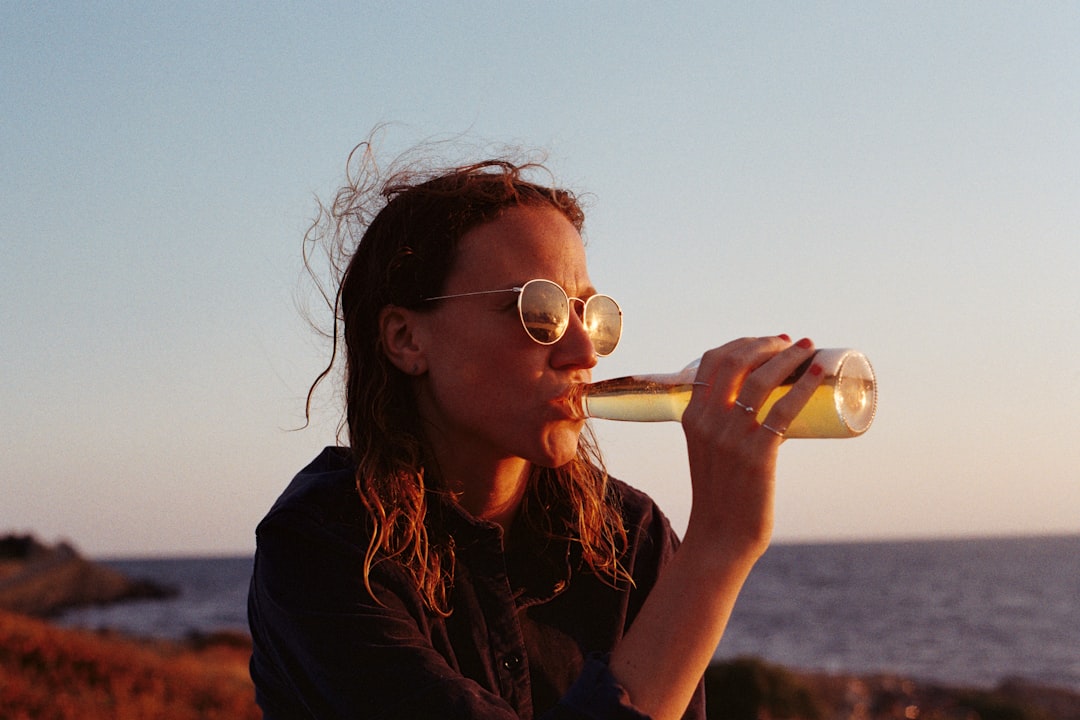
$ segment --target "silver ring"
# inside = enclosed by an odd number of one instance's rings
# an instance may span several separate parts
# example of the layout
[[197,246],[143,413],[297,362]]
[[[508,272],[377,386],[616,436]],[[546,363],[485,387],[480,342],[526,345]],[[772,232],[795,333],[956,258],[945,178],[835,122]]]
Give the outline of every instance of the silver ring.
[[764,429],[776,435],[781,438],[785,438],[785,431],[782,431],[770,426],[770,425],[763,423],[760,425]]
[[694,386],[712,387],[710,383],[695,381],[691,383]]
[[746,413],[751,414],[755,412],[754,407],[746,405],[736,399],[734,403],[736,406],[744,410]]

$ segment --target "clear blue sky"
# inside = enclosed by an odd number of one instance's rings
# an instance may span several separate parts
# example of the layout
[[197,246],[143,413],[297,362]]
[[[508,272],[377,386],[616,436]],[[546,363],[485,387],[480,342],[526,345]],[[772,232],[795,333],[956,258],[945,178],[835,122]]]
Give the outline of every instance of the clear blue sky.
[[[1073,3],[950,2],[878,3],[484,3],[420,4],[369,2],[317,6],[298,3],[3,3],[0,13],[0,530],[31,531],[50,541],[64,536],[93,555],[249,552],[255,524],[296,470],[333,439],[337,413],[332,395],[321,396],[315,425],[299,433],[304,393],[327,353],[296,308],[305,296],[299,242],[316,205],[341,181],[347,152],[381,122],[388,157],[424,138],[465,133],[471,141],[545,149],[559,182],[592,195],[587,229],[592,279],[625,307],[625,342],[593,375],[672,370],[732,336],[783,333],[865,350],[878,371],[882,394],[878,419],[868,435],[848,441],[790,441],[782,449],[776,537],[779,541],[1080,532],[1080,120],[1080,6]],[[678,425],[599,424],[612,472],[653,494],[681,530],[688,512],[689,479]]]

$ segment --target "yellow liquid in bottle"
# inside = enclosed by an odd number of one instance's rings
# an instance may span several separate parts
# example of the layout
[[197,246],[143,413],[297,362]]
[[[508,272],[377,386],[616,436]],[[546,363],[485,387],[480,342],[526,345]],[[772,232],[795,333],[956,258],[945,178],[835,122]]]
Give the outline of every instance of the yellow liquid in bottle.
[[584,390],[582,402],[584,413],[589,417],[616,420],[647,422],[666,421],[679,421],[690,399],[693,385],[686,383],[667,383],[646,377],[630,376],[591,384]]
[[[869,428],[876,410],[876,382],[869,364],[861,354],[837,356],[834,367],[826,366],[826,377],[784,433],[787,438],[841,438],[859,436]],[[592,418],[643,422],[680,421],[691,396],[693,384],[681,373],[674,375],[645,375],[624,377],[581,386],[581,413]],[[764,421],[773,405],[790,391],[791,383],[776,387],[755,415],[760,423]]]

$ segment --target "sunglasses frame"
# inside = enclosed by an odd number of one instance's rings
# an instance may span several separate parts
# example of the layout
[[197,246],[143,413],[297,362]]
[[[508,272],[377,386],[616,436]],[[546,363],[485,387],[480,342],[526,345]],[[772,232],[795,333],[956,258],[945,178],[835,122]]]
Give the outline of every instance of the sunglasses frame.
[[[600,294],[593,295],[586,299],[570,296],[560,284],[544,278],[535,278],[526,282],[522,285],[504,289],[468,292],[424,298],[423,302],[429,302],[466,297],[496,294],[512,292],[518,295],[516,303],[520,322],[527,335],[535,342],[544,346],[552,345],[561,340],[569,326],[569,312],[576,312],[570,309],[570,302],[575,301],[581,303],[582,309],[580,317],[584,324],[589,304],[593,299],[600,298],[610,301],[618,312],[619,322],[619,331],[610,350],[603,352],[596,350],[598,356],[605,357],[611,354],[617,347],[621,339],[622,329],[622,311],[617,301],[608,295]],[[554,339],[546,342],[536,337],[526,323],[524,310],[522,304],[526,288],[535,284],[545,284],[553,286],[559,290],[566,300],[568,313],[566,324]],[[592,333],[589,340],[593,340]]]

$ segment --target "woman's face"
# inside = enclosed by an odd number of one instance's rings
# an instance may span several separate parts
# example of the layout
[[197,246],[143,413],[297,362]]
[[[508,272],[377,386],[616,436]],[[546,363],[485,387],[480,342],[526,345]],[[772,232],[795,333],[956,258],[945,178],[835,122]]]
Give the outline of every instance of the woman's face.
[[[574,418],[565,398],[571,383],[589,381],[597,359],[593,346],[575,312],[563,337],[552,345],[542,346],[529,337],[519,319],[516,293],[509,292],[441,300],[416,318],[418,336],[423,342],[427,372],[419,378],[419,406],[429,439],[445,469],[455,465],[480,473],[517,457],[548,468],[563,465],[574,457],[583,420]],[[529,280],[540,277],[556,282],[572,297],[587,298],[595,293],[587,272],[583,242],[575,227],[559,212],[550,208],[514,207],[489,223],[476,227],[461,238],[456,259],[442,292],[447,295],[519,287]]]

